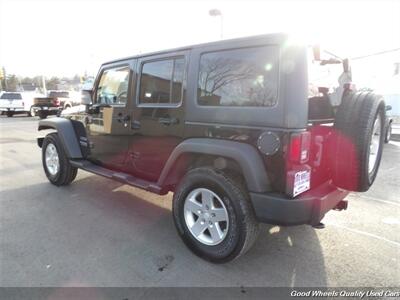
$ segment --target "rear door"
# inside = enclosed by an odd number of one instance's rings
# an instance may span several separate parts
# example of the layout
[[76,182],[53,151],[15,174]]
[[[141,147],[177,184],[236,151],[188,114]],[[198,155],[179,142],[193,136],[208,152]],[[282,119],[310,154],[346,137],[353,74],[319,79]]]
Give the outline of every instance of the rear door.
[[183,51],[179,52],[142,58],[138,60],[137,69],[138,78],[136,88],[136,106],[133,110],[132,115],[132,136],[129,148],[129,165],[132,172],[137,176],[153,181],[157,180],[166,162],[174,148],[181,142],[183,137],[184,119],[183,103],[185,96],[187,56],[187,52]]
[[125,159],[128,147],[130,130],[129,121],[130,121],[128,99],[130,96],[131,67],[130,63],[108,65],[101,70],[93,91],[93,103],[88,112],[86,119],[86,128],[90,151],[89,159],[96,163],[101,164],[113,169],[121,169]]

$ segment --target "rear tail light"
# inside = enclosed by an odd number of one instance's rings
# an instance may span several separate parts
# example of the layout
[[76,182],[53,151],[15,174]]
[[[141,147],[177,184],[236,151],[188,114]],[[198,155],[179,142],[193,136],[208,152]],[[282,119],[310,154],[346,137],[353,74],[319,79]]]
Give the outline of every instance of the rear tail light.
[[53,101],[53,103],[55,106],[59,106],[60,104],[60,100],[57,98],[56,97]]
[[294,163],[305,163],[309,160],[310,144],[311,136],[310,132],[306,131],[305,132],[297,133],[291,135],[288,154],[289,156],[289,160]]
[[290,139],[288,151],[288,158],[286,178],[286,193],[291,196],[294,197],[310,189],[311,177],[311,171],[310,167],[306,163],[308,162],[310,154],[310,150],[311,134],[307,131],[303,131],[305,132],[291,134]]

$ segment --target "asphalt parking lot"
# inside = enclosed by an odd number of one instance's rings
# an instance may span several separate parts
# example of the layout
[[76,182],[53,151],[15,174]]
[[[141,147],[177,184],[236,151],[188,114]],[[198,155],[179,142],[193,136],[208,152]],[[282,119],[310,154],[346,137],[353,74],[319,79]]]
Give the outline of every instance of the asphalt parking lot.
[[235,261],[224,265],[213,265],[194,256],[183,244],[176,233],[171,214],[171,195],[157,196],[80,170],[77,179],[68,187],[55,187],[48,182],[42,169],[40,150],[36,144],[38,118],[19,117],[7,118],[1,115],[0,120],[0,286],[99,286],[234,286],[238,287],[263,286],[307,286],[359,287],[400,286],[400,146],[400,142],[391,142],[385,146],[381,167],[375,185],[366,193],[349,195],[349,210],[342,212],[330,212],[324,220],[326,228],[321,231],[308,226],[284,227],[262,225],[261,233],[255,245],[246,255]]

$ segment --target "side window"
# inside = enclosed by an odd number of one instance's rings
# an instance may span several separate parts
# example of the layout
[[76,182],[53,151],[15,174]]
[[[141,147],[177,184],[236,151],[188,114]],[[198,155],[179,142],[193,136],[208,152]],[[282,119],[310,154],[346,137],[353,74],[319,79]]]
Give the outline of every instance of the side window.
[[205,106],[274,106],[277,100],[278,84],[278,77],[279,71],[278,67],[279,56],[278,47],[274,46],[265,46],[261,47],[247,48],[224,51],[206,53],[201,55],[197,94],[198,104]]
[[127,101],[128,96],[129,74],[129,67],[120,67],[122,68],[109,69],[105,70],[102,74],[96,91],[96,103],[100,103],[114,105],[125,105]]
[[141,104],[176,104],[182,102],[182,85],[184,73],[184,58],[177,58],[173,59],[145,62],[142,66],[140,83],[139,102]]

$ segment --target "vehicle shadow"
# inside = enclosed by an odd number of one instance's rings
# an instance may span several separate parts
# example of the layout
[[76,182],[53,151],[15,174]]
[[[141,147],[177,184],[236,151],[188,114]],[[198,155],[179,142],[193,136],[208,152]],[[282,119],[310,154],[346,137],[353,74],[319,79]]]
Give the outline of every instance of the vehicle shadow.
[[24,119],[30,118],[34,118],[32,117],[27,115],[27,113],[23,113],[19,114],[15,114],[11,117],[7,117],[6,114],[1,114],[0,117],[3,118],[9,119],[12,120],[14,118],[26,118]]
[[323,253],[315,230],[308,226],[302,226],[286,228],[266,225],[262,225],[260,235],[254,246],[247,254],[232,262],[221,265],[211,264],[193,255],[184,245],[176,233],[171,214],[171,195],[158,196],[93,175],[88,176],[82,172],[71,186],[58,188],[46,182],[17,189],[0,192],[2,207],[2,225],[0,229],[4,251],[0,273],[0,286],[189,286],[234,286],[238,287],[261,286],[327,286]]

